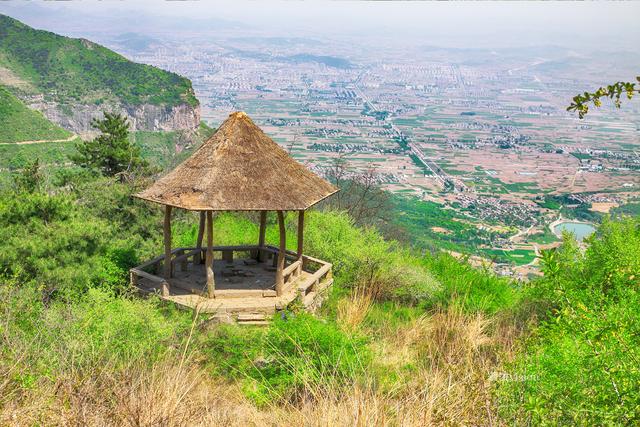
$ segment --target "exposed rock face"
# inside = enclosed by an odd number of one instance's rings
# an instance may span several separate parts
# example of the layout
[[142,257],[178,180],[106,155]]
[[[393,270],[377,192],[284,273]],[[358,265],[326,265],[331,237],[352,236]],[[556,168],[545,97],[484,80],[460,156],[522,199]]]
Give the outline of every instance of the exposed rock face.
[[194,130],[198,128],[200,121],[200,106],[193,107],[187,104],[183,104],[176,106],[161,106],[149,104],[137,105],[81,105],[64,105],[32,99],[28,104],[30,108],[41,111],[48,119],[64,128],[72,131],[83,137],[94,136],[95,130],[91,125],[92,118],[102,118],[104,111],[120,113],[126,115],[131,126],[130,130],[163,131],[188,130]]

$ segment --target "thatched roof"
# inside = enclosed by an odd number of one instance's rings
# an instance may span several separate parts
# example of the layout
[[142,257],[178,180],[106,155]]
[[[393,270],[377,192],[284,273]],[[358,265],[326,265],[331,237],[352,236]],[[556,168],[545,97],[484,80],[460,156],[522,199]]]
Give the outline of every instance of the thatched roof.
[[270,138],[242,111],[231,114],[213,135],[187,159],[173,170],[136,196],[142,199],[191,210],[305,210],[337,191],[335,187],[290,157],[286,151]]

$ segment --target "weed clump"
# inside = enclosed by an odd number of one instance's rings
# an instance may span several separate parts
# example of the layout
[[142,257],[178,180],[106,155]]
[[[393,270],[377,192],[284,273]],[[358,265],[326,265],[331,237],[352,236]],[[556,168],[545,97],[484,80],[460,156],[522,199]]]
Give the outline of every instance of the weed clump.
[[228,372],[229,376],[242,380],[245,394],[259,405],[285,401],[292,403],[322,397],[348,385],[354,384],[363,374],[371,359],[371,355],[364,337],[344,332],[334,322],[324,321],[306,313],[293,315],[289,314],[277,315],[270,327],[265,331],[243,331],[233,327],[223,328],[209,339],[209,357],[211,361],[225,360],[213,368],[219,372]]

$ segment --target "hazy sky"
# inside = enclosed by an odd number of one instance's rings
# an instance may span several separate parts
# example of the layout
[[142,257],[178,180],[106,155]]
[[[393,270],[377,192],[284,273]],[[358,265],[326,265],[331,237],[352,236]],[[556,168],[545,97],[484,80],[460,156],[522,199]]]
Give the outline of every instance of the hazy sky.
[[[0,2],[0,11],[24,20],[31,24],[63,32],[62,25],[70,32],[82,30],[87,24],[82,15],[91,16],[107,25],[111,24],[122,30],[136,30],[135,17],[165,17],[176,22],[196,20],[195,28],[223,31],[224,21],[236,22],[249,33],[261,32],[280,36],[352,36],[414,41],[418,38],[421,43],[465,47],[479,46],[494,47],[540,44],[556,44],[568,46],[592,46],[598,48],[615,45],[619,48],[637,48],[640,41],[640,2],[454,2],[396,2],[310,1],[302,2],[286,1],[167,1],[84,1],[63,2]],[[171,31],[171,25],[164,20],[161,30]]]

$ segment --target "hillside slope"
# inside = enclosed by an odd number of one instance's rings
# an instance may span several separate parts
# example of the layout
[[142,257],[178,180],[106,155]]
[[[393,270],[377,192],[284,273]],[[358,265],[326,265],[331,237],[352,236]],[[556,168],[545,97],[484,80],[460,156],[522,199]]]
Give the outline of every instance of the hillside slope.
[[0,15],[0,84],[7,86],[10,91],[28,105],[41,111],[52,121],[67,129],[80,133],[91,131],[90,120],[100,115],[102,110],[120,111],[128,116],[134,130],[163,130],[196,129],[200,121],[199,105],[189,80],[176,74],[147,65],[135,63],[102,46],[87,40],[64,37],[50,32],[34,29],[8,16]]
[[[189,426],[302,425],[519,425],[638,425],[640,418],[640,217],[603,222],[584,250],[568,235],[560,248],[541,254],[544,277],[523,283],[500,277],[439,252],[416,250],[386,239],[373,227],[359,228],[344,211],[308,211],[305,221],[304,253],[333,263],[334,282],[331,294],[315,317],[304,313],[296,302],[274,318],[268,327],[217,325],[203,313],[194,314],[163,303],[157,298],[137,299],[130,291],[128,270],[163,251],[162,209],[130,196],[149,184],[148,178],[133,183],[81,173],[49,174],[29,167],[13,174],[12,184],[0,188],[0,378],[0,425],[103,425],[130,425],[133,418],[143,425]],[[216,245],[253,244],[260,230],[256,214],[218,213],[214,222]],[[198,213],[179,212],[172,221],[173,246],[193,246],[198,234]],[[286,246],[296,249],[296,214],[285,216]],[[274,215],[269,215],[265,242],[276,245],[280,239]],[[40,180],[30,193],[15,184]]]
[[14,96],[4,87],[0,85],[0,143],[10,143],[39,140],[59,140],[69,138],[72,134],[68,131],[54,124],[45,118],[40,112],[29,109],[18,99]]

